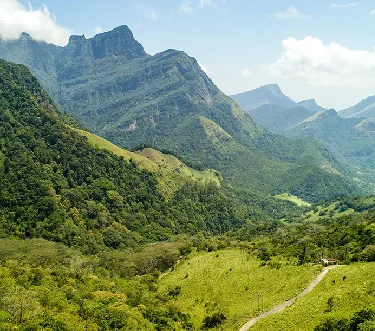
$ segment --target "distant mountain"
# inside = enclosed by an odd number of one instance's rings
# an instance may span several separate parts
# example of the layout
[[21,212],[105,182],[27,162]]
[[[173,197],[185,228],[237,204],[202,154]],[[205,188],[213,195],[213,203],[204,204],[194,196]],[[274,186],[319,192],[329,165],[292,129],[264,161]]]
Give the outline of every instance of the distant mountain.
[[302,121],[316,113],[302,106],[296,106],[292,108],[283,108],[278,106],[272,105],[264,105],[253,109],[249,111],[249,113],[253,119],[267,129],[273,132],[282,134],[283,133]]
[[255,108],[249,112],[255,121],[273,132],[290,137],[314,137],[322,143],[340,160],[351,167],[356,173],[356,177],[361,181],[367,183],[375,183],[375,119],[349,118],[345,119],[339,116],[335,110],[311,111],[304,107],[283,108],[276,106],[265,105]]
[[245,110],[249,111],[257,107],[264,105],[270,105],[279,106],[284,108],[288,108],[292,107],[296,105],[295,101],[283,94],[280,88],[277,84],[273,84],[269,85],[266,85],[250,91],[230,96]]
[[344,110],[339,111],[338,113],[341,117],[346,118],[375,118],[375,96],[371,96],[361,101],[361,102],[354,106]]
[[317,104],[315,99],[308,99],[310,100],[306,100],[298,102],[297,105],[300,106],[304,107],[309,110],[316,113],[316,112],[323,111],[327,110]]
[[[346,178],[346,170],[320,144],[307,140],[292,140],[270,133],[257,124],[233,100],[222,93],[202,70],[196,60],[183,52],[170,50],[151,56],[146,53],[143,48],[134,38],[128,27],[123,26],[88,39],[83,36],[72,36],[67,47],[59,47],[38,42],[25,35],[20,40],[0,42],[0,57],[26,64],[40,79],[62,109],[77,118],[79,122],[97,134],[124,148],[131,149],[146,145],[174,152],[190,164],[205,168],[213,168],[221,172],[225,181],[248,192],[265,195],[289,192],[311,202],[358,192],[356,185]],[[284,100],[285,105],[295,103],[283,94],[276,85],[263,88],[263,95],[273,100]]]

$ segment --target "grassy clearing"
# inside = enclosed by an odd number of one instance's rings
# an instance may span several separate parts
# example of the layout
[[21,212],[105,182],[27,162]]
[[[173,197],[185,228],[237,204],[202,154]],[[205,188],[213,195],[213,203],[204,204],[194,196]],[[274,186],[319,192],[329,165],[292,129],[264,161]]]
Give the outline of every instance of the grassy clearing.
[[[315,326],[329,318],[351,318],[354,313],[364,308],[370,308],[375,309],[375,263],[360,263],[347,266],[343,266],[330,272],[312,292],[298,300],[295,304],[278,314],[269,317],[259,322],[250,329],[253,331],[261,331],[265,330],[280,331],[298,331],[302,330],[306,331],[313,330]],[[333,299],[333,304],[332,311],[327,311],[327,301],[331,296]]]
[[277,195],[276,194],[275,198],[292,202],[301,207],[310,206],[311,206],[311,204],[307,202],[296,196],[292,195],[288,193],[285,193]]
[[339,207],[339,202],[336,202],[329,205],[318,206],[305,214],[305,219],[307,219],[312,222],[327,218],[334,219],[345,216],[350,215],[355,213],[354,209],[350,208],[349,209],[341,210]]
[[149,148],[144,149],[135,153],[149,160],[158,165],[159,169],[161,169],[168,173],[172,181],[177,180],[180,178],[191,179],[205,183],[214,182],[218,185],[220,185],[220,178],[215,170],[209,170],[199,171],[188,167],[176,157],[172,155],[168,155],[164,154],[159,151]]
[[161,280],[161,291],[166,292],[172,287],[181,286],[181,291],[174,303],[183,311],[191,315],[196,326],[201,326],[203,318],[219,310],[224,312],[227,318],[226,322],[217,330],[238,330],[240,326],[257,313],[258,309],[258,295],[263,293],[263,302],[264,310],[267,310],[294,296],[305,288],[321,270],[321,266],[297,266],[285,265],[279,269],[273,269],[269,267],[260,267],[260,261],[245,251],[231,249],[217,252],[196,254],[176,267],[176,269]]
[[199,171],[188,167],[177,158],[171,155],[166,155],[156,150],[148,148],[137,152],[131,152],[121,148],[103,138],[84,130],[74,129],[75,131],[84,136],[87,137],[89,143],[99,148],[105,149],[110,151],[116,155],[124,157],[125,160],[133,159],[140,167],[156,174],[161,190],[167,197],[173,195],[187,180],[198,181],[204,183],[213,182],[220,186],[220,177],[216,171],[212,170]]

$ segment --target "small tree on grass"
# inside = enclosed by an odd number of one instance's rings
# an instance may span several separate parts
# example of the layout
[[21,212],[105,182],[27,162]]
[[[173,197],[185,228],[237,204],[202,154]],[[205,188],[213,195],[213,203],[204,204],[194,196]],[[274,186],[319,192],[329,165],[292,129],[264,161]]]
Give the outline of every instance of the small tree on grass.
[[226,317],[223,312],[216,312],[210,316],[206,316],[203,321],[203,324],[202,329],[208,329],[216,327],[221,324],[226,320]]
[[333,308],[334,304],[334,297],[329,297],[327,301],[327,307],[326,312],[331,312]]

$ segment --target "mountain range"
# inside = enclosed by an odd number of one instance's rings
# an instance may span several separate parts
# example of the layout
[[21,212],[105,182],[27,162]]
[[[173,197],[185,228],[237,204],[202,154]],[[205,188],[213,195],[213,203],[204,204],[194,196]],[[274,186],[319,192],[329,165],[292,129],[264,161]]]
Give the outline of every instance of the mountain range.
[[[202,70],[195,59],[180,51],[168,50],[152,56],[148,55],[127,26],[120,26],[112,31],[100,34],[90,39],[80,36],[71,36],[67,46],[61,47],[36,41],[26,34],[17,40],[0,42],[0,57],[29,67],[63,111],[75,117],[81,125],[121,147],[134,150],[147,146],[174,153],[182,160],[195,167],[216,169],[223,175],[224,181],[241,190],[263,195],[273,195],[278,193],[289,192],[312,202],[360,192],[348,172],[321,144],[306,139],[292,140],[269,132],[258,124],[230,98],[220,91]],[[284,99],[275,85],[269,96]]]
[[[356,178],[363,183],[370,183],[373,189],[375,180],[375,131],[374,126],[375,120],[370,117],[374,99],[370,97],[351,108],[338,112],[332,109],[327,110],[317,105],[315,100],[302,101],[291,106],[285,106],[286,101],[289,105],[291,99],[283,94],[280,88],[275,88],[275,85],[269,85],[261,88],[246,93],[248,99],[241,99],[242,94],[233,96],[233,99],[238,101],[241,106],[245,108],[255,121],[273,132],[290,137],[313,137],[322,143],[341,161],[351,167],[356,174]],[[263,98],[276,90],[278,91],[278,99]],[[254,108],[247,108],[252,104],[252,100],[259,102],[263,100],[262,105]]]
[[375,118],[375,96],[371,96],[367,98],[366,98],[356,105],[347,109],[342,110],[338,112],[339,115],[344,118]]

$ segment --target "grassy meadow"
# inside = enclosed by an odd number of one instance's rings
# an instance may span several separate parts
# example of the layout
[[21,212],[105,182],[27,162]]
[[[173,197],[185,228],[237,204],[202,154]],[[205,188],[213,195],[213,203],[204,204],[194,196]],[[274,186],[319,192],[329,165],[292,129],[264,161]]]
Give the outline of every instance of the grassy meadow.
[[321,266],[301,266],[289,265],[286,261],[281,268],[272,268],[268,266],[260,266],[261,261],[243,250],[233,249],[214,252],[194,254],[178,265],[175,270],[161,279],[161,292],[166,293],[177,286],[181,287],[180,293],[171,301],[184,312],[190,314],[195,325],[200,327],[204,318],[217,311],[224,312],[227,321],[214,330],[238,330],[241,325],[258,313],[258,295],[264,296],[259,301],[260,308],[267,310],[296,295],[306,287],[321,270]]
[[300,198],[289,193],[284,193],[282,194],[276,195],[275,198],[292,202],[301,207],[310,207],[311,205],[311,204],[305,201]]
[[90,144],[99,148],[108,150],[118,156],[122,157],[126,160],[133,160],[142,168],[157,174],[157,178],[160,186],[165,196],[169,196],[181,188],[184,183],[189,180],[205,183],[213,182],[218,185],[220,185],[221,177],[215,170],[209,170],[199,171],[186,166],[186,165],[177,158],[172,155],[163,154],[159,151],[149,148],[147,148],[141,151],[133,152],[123,149],[117,146],[103,138],[84,130],[76,129],[74,128],[75,131],[87,138]]
[[[348,266],[342,266],[334,270],[331,270],[316,288],[309,294],[299,299],[296,303],[280,313],[269,317],[260,321],[251,328],[252,331],[262,331],[266,330],[279,331],[312,331],[314,327],[329,318],[351,318],[355,312],[365,308],[370,308],[375,309],[375,263],[356,263]],[[332,309],[329,309],[327,303],[329,298],[333,298],[333,302]]]

